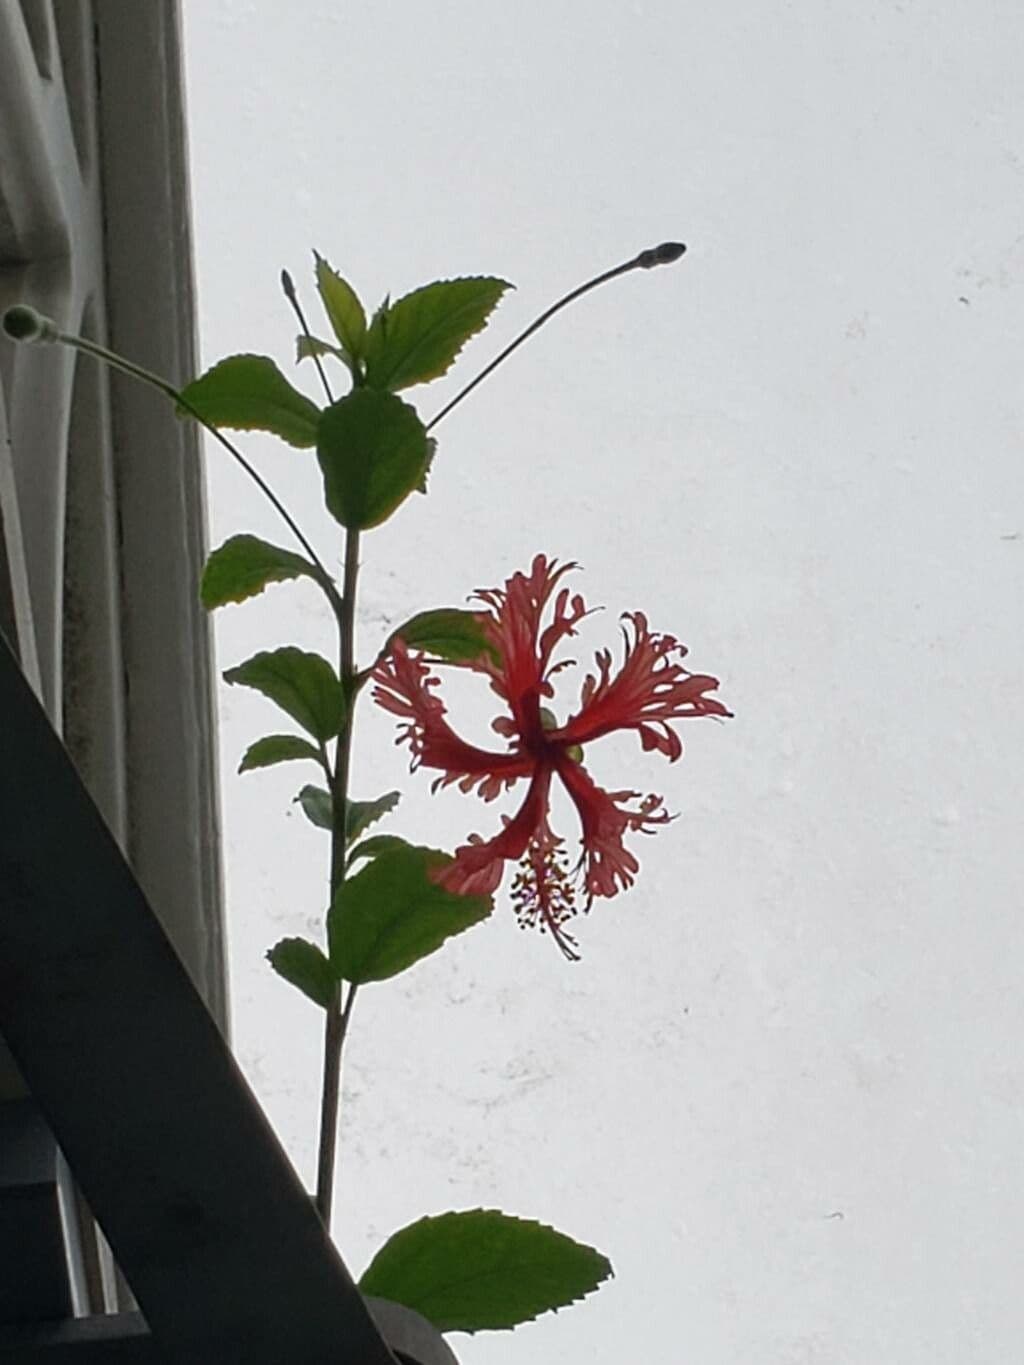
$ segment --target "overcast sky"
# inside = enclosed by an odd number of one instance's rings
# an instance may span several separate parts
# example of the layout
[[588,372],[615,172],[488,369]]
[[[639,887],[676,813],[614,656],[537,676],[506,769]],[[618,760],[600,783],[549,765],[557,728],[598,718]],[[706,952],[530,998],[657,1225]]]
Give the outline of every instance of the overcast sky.
[[[442,427],[430,491],[364,540],[360,653],[368,661],[391,623],[503,580],[539,551],[580,562],[579,588],[598,606],[580,649],[615,644],[617,613],[638,608],[690,645],[693,668],[717,673],[735,721],[686,725],[687,756],[675,767],[611,738],[586,756],[603,785],[661,791],[680,819],[642,844],[639,884],[578,924],[583,962],[567,965],[545,938],[519,933],[504,897],[491,920],[391,984],[366,988],[356,1007],[347,1072],[336,1237],[357,1274],[388,1233],[427,1212],[491,1205],[546,1221],[608,1253],[618,1276],[587,1303],[511,1333],[451,1339],[464,1365],[645,1360],[723,1365],[999,1365],[1020,1355],[1024,1245],[1020,842],[1024,567],[1024,284],[1024,10],[1000,0],[830,0],[588,3],[274,4],[267,0],[185,0],[199,314],[204,361],[245,349],[274,355],[291,374],[294,329],[276,282],[285,265],[315,314],[310,248],[326,254],[371,304],[441,276],[489,272],[518,285],[455,371],[458,384],[562,291],[665,237],[689,243],[679,266],[618,281],[562,315]],[[297,765],[235,778],[246,743],[279,725],[267,703],[238,689],[222,691],[221,737],[236,1049],[303,1176],[312,1181],[320,1044],[318,1012],[268,972],[261,955],[280,936],[314,932],[321,919],[327,843],[289,804],[308,774]],[[495,809],[411,776],[387,718],[364,707],[359,717],[354,794],[407,793],[388,829],[448,848],[497,824]],[[316,590],[285,585],[217,619],[220,668],[283,642],[333,652]],[[329,556],[339,552],[311,456],[259,438],[245,443]],[[283,541],[273,516],[214,450],[210,453],[211,543],[243,529]],[[452,386],[410,393],[429,416]],[[490,716],[486,691],[468,703],[480,737]]]

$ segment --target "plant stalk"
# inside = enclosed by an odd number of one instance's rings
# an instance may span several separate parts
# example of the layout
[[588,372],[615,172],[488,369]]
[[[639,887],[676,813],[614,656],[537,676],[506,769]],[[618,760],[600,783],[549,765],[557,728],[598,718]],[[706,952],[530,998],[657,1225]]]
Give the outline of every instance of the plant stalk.
[[[360,534],[356,529],[346,532],[341,613],[339,617],[340,639],[340,677],[349,705],[344,725],[337,742],[334,770],[329,776],[332,805],[330,880],[332,900],[345,879],[347,846],[346,832],[353,714],[351,709],[355,700],[355,606],[359,564]],[[329,1228],[332,1212],[341,1088],[341,1059],[349,1021],[357,990],[356,984],[350,985],[343,1005],[340,983],[326,1012],[324,1039],[324,1059],[317,1174],[316,1206],[324,1225]]]
[[[313,340],[290,273],[285,269],[281,270],[281,283],[283,292],[294,312],[304,335],[309,342]],[[314,349],[311,354],[323,388],[329,404],[333,404],[334,398],[320,357]]]
[[[345,541],[342,595],[336,613],[339,629],[339,675],[348,705],[343,726],[337,740],[334,769],[327,768],[332,808],[330,870],[330,902],[345,880],[347,857],[347,814],[352,732],[352,709],[356,695],[354,638],[356,591],[359,566],[359,531],[348,530]],[[317,1174],[316,1206],[323,1224],[329,1231],[333,1207],[333,1192],[337,1158],[342,1052],[358,987],[351,983],[343,1003],[340,982],[325,1013],[324,1051]],[[281,272],[282,289],[295,314],[304,335],[311,340],[311,334],[292,279],[287,269]],[[335,400],[318,354],[312,356],[329,405]]]

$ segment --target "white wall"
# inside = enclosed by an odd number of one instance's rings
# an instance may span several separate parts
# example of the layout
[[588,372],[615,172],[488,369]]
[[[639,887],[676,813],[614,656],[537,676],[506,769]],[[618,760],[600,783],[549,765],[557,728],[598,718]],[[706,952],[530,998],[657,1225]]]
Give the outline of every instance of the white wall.
[[[452,1341],[466,1365],[531,1360],[981,1365],[1017,1359],[1024,1321],[1018,1278],[1024,1252],[1020,800],[1024,474],[1020,359],[1024,330],[1024,119],[1020,75],[1024,12],[999,0],[583,3],[273,4],[266,0],[187,0],[185,7],[202,340],[206,362],[241,349],[290,362],[293,328],[276,279],[289,266],[314,310],[307,254],[316,245],[374,302],[445,274],[499,273],[520,285],[459,370],[463,378],[565,288],[667,236],[691,245],[680,266],[618,282],[557,321],[444,426],[429,499],[416,499],[365,544],[361,638],[365,660],[389,622],[499,581],[539,550],[582,561],[587,598],[608,605],[592,639],[611,639],[615,612],[638,607],[689,643],[695,667],[717,672],[736,720],[686,726],[687,758],[673,769],[612,739],[592,751],[599,781],[663,791],[681,819],[643,846],[640,884],[579,925],[585,961],[570,967],[546,940],[517,933],[510,909],[389,987],[367,988],[356,1011],[347,1084],[337,1237],[357,1272],[389,1231],[429,1210],[494,1205],[548,1220],[611,1255],[618,1277],[587,1304],[511,1334]],[[236,1043],[244,1066],[304,1174],[312,1168],[320,1038],[315,1010],[271,976],[261,954],[280,935],[310,932],[321,913],[326,844],[289,806],[302,770],[232,777],[246,742],[275,726],[269,705],[233,689],[221,701]],[[357,750],[355,795],[408,785],[397,831],[449,846],[495,822],[495,811],[406,775],[388,723],[365,708]],[[312,590],[284,586],[218,621],[219,666],[285,640],[329,651],[327,621]],[[329,553],[338,553],[311,456],[256,439],[246,443]],[[211,451],[213,543],[238,529],[282,537],[245,483]]]

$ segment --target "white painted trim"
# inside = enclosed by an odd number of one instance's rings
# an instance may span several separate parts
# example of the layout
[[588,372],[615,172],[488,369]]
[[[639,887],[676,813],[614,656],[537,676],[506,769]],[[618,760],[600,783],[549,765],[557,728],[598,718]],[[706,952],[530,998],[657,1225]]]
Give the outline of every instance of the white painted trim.
[[[206,546],[204,492],[198,439],[159,399],[60,347],[14,347],[0,340],[0,574],[0,617],[14,627],[22,663],[200,991],[223,1029],[227,1020],[210,630],[196,592]],[[193,294],[178,8],[175,0],[78,0],[55,7],[52,0],[0,0],[0,308],[23,298],[73,332],[81,329],[177,381],[194,373]],[[0,1096],[20,1084],[0,1054]],[[122,1285],[108,1302],[126,1302]]]
[[[199,439],[193,427],[176,419],[164,399],[116,376],[111,387],[114,465],[121,519],[122,625],[127,680],[129,855],[136,873],[216,1017],[226,1025],[226,989],[223,955],[215,726],[209,625],[197,594],[206,547],[205,498]],[[100,0],[95,8],[100,86],[98,106],[107,265],[107,322],[112,346],[177,383],[194,376],[196,363],[188,183],[178,5],[171,0]]]

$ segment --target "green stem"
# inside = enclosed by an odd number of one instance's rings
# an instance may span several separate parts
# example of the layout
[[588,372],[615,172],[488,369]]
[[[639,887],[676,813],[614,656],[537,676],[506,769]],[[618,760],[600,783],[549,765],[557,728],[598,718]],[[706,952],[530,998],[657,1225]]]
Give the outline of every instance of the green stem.
[[425,427],[429,432],[514,352],[552,317],[584,294],[617,277],[638,268],[649,269],[659,265],[672,263],[683,255],[686,249],[683,244],[669,242],[641,252],[634,258],[600,274],[571,291],[542,313],[473,379],[444,406]]
[[169,381],[99,344],[77,335],[64,333],[54,327],[50,339],[69,346],[102,361],[111,367],[156,389],[190,415],[222,445],[271,503],[318,572],[317,580],[337,613],[341,612],[341,601],[334,581],[314,549],[282,502],[255,468],[238,449],[218,428],[205,419],[199,411]]
[[[340,634],[340,676],[349,704],[344,727],[337,741],[335,765],[329,779],[332,802],[332,826],[330,880],[332,900],[345,879],[347,845],[346,834],[353,712],[355,697],[355,607],[359,562],[360,536],[357,530],[346,532]],[[342,1053],[357,987],[351,984],[343,1005],[340,984],[326,1012],[316,1200],[317,1209],[326,1227],[331,1225],[341,1089],[341,1065]]]
[[[281,281],[282,289],[295,314],[304,335],[309,342],[313,342],[291,275],[285,268],[281,270]],[[311,354],[323,388],[329,404],[333,404],[334,398],[321,359],[315,349],[311,349]]]
[[[353,715],[352,710],[355,700],[355,611],[360,541],[358,530],[346,531],[342,596],[337,618],[339,627],[339,674],[348,704],[344,725],[337,742],[334,769],[327,768],[332,805],[330,875],[331,902],[345,880],[347,861],[347,815]],[[316,1198],[316,1205],[324,1226],[329,1229],[332,1215],[341,1092],[341,1071],[342,1053],[358,986],[350,984],[343,1005],[340,982],[326,1011]],[[312,339],[291,275],[282,269],[281,286],[307,339]],[[333,393],[316,351],[312,353],[328,403],[334,403]]]
[[316,1208],[324,1225],[329,1231],[333,1208],[333,1191],[337,1150],[338,1123],[341,1089],[341,1058],[349,1021],[357,990],[357,985],[350,985],[342,1007],[340,986],[327,1013],[325,1031],[325,1059],[321,1108],[321,1125],[317,1177]]

